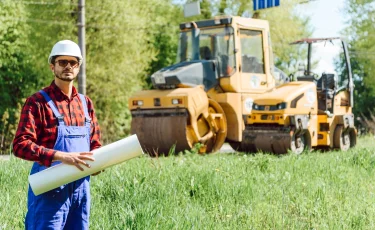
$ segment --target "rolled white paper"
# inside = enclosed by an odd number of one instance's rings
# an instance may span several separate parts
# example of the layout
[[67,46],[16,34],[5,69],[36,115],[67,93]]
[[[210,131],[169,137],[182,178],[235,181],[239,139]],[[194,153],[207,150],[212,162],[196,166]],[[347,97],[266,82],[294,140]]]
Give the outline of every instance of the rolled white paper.
[[90,169],[84,166],[84,171],[79,170],[76,166],[61,163],[29,176],[29,183],[35,195],[41,194],[66,184],[85,177],[92,174],[130,159],[134,158],[143,154],[141,146],[136,135],[135,134],[131,136],[94,150],[92,151],[95,161],[86,161],[91,165]]

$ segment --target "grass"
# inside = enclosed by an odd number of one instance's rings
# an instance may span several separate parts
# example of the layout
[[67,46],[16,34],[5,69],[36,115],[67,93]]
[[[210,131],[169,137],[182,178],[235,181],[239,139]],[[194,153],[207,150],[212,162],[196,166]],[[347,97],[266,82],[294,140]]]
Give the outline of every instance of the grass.
[[[97,177],[93,177],[91,185],[92,205],[90,229],[375,229],[375,188],[374,175],[375,157],[374,150],[375,145],[373,137],[360,138],[357,147],[346,152],[312,152],[297,156],[293,155],[277,156],[265,154],[248,155],[240,153],[208,155],[202,156],[190,153],[184,155],[154,159],[147,157],[138,158],[108,169]],[[27,178],[31,163],[12,157],[10,161],[0,161],[0,229],[22,229],[26,208]]]

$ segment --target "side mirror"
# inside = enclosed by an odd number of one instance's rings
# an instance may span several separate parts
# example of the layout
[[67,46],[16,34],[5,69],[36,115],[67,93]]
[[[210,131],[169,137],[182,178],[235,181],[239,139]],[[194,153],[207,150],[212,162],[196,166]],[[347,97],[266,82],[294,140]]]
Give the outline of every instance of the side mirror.
[[294,79],[294,75],[292,74],[290,74],[286,81],[289,82],[296,80]]

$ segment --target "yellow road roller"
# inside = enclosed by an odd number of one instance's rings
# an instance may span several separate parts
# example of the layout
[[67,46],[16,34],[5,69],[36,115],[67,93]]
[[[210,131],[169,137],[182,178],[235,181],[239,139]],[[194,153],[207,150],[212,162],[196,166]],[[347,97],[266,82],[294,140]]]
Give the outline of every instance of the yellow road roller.
[[292,63],[298,66],[298,71],[290,76],[291,82],[278,86],[271,91],[261,95],[254,100],[252,112],[245,119],[246,127],[243,133],[243,145],[253,147],[246,150],[269,152],[280,154],[291,152],[298,154],[313,148],[346,150],[356,145],[357,132],[354,123],[354,117],[352,110],[354,104],[353,97],[353,91],[354,87],[349,56],[346,43],[340,38],[319,38],[315,39],[303,39],[292,43],[301,55],[307,56],[298,63]]
[[253,108],[253,100],[258,96],[272,89],[285,75],[274,67],[272,49],[268,22],[263,20],[230,16],[223,16],[208,20],[194,21],[180,24],[179,44],[176,64],[163,68],[151,75],[151,79],[154,89],[139,91],[129,98],[129,106],[132,116],[131,133],[137,135],[145,151],[152,155],[166,155],[173,151],[177,153],[181,151],[191,149],[195,144],[200,143],[200,152],[207,153],[218,151],[226,140],[236,149],[243,142],[244,120]]

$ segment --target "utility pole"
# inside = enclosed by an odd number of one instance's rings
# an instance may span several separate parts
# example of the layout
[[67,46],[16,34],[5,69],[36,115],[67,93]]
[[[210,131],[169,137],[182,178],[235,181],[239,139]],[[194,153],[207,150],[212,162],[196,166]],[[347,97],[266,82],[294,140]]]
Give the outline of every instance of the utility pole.
[[79,0],[78,3],[78,12],[79,10],[78,17],[78,34],[79,46],[81,50],[83,59],[80,69],[79,75],[78,78],[78,89],[79,93],[86,95],[86,58],[85,37],[85,0]]

